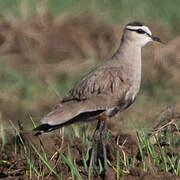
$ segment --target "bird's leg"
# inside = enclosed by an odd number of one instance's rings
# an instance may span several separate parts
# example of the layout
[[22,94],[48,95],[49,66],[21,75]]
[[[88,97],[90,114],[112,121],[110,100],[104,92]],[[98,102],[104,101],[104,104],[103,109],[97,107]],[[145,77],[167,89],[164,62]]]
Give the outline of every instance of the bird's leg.
[[101,120],[98,120],[98,121],[95,131],[93,135],[93,144],[92,148],[93,162],[93,172],[94,176],[98,176],[97,167],[97,154],[98,148],[97,150],[98,146],[98,131],[100,127],[101,123]]
[[104,164],[104,168],[103,173],[105,173],[106,172],[108,167],[107,162],[107,153],[105,140],[106,136],[107,126],[107,122],[105,119],[104,121],[101,133],[101,140],[103,151],[103,156]]

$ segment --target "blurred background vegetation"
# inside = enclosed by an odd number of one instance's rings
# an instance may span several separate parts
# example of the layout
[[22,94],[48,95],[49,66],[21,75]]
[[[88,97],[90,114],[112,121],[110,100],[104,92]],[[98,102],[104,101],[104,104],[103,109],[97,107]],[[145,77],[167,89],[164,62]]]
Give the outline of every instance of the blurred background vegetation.
[[[113,119],[122,119],[119,121],[119,127],[140,127],[144,126],[149,127],[153,126],[156,118],[161,111],[168,106],[172,106],[179,110],[180,106],[180,85],[179,81],[180,75],[180,13],[179,9],[180,5],[180,1],[158,0],[145,1],[139,0],[99,0],[93,0],[89,1],[83,0],[6,0],[0,0],[0,105],[1,121],[6,128],[9,128],[8,121],[18,122],[16,121],[21,120],[27,129],[31,128],[30,116],[37,121],[51,109],[68,91],[81,76],[110,58],[119,45],[122,29],[126,23],[134,20],[141,21],[150,26],[153,33],[161,38],[164,44],[151,44],[143,50],[143,63],[142,88],[136,101],[128,110]],[[113,129],[114,121],[109,125]]]

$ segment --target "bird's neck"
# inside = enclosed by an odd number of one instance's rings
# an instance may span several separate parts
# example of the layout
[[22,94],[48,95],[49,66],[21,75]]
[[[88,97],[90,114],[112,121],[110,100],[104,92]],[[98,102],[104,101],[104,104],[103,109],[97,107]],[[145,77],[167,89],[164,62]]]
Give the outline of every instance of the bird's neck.
[[141,47],[135,43],[131,42],[133,41],[126,40],[122,40],[120,46],[115,54],[112,59],[113,62],[114,60],[114,65],[121,68],[123,72],[123,74],[127,74],[127,77],[124,77],[132,81],[135,81],[140,84],[141,78]]
[[135,43],[131,42],[133,41],[125,40],[127,41],[123,40],[125,41],[121,41],[121,43],[117,51],[113,57],[112,59],[116,65],[116,66],[121,67],[123,71],[124,71],[130,76],[133,78],[135,78],[134,76],[136,76],[136,78],[139,78],[141,77],[141,47]]

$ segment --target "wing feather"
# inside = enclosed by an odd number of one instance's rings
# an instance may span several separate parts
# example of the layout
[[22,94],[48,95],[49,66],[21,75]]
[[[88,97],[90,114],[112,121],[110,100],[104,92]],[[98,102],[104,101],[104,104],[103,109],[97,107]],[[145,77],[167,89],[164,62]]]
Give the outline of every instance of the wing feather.
[[98,95],[100,94],[104,94],[104,93],[111,96],[113,94],[117,95],[119,97],[125,93],[121,91],[126,91],[128,87],[127,84],[129,83],[124,83],[128,80],[125,81],[122,75],[120,68],[114,67],[110,67],[106,68],[103,68],[95,70],[91,72],[85,76],[77,83],[75,85],[73,89],[71,89],[67,97],[65,97],[63,101],[67,101],[76,99],[77,100],[85,100]]

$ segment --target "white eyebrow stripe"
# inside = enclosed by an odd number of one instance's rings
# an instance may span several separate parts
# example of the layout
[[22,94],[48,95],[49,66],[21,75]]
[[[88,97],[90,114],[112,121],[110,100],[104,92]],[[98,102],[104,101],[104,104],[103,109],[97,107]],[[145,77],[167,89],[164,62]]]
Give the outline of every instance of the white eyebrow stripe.
[[152,35],[152,34],[148,27],[146,26],[126,26],[126,29],[135,30],[141,29],[145,31],[147,33],[151,35]]

